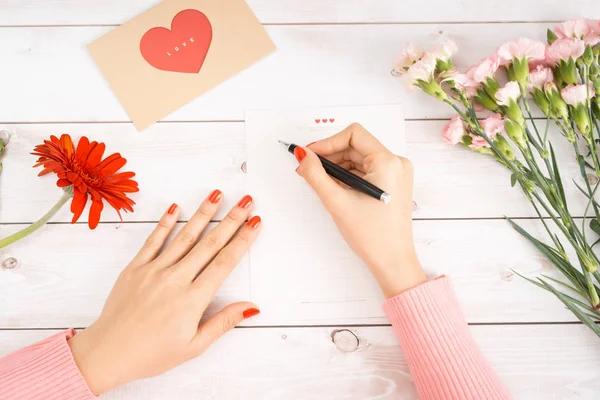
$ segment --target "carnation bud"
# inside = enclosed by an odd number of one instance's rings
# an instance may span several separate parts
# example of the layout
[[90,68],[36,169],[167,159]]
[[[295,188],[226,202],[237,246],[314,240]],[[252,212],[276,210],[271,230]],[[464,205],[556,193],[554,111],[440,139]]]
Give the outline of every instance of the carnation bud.
[[514,80],[518,82],[521,88],[526,88],[528,84],[529,80],[529,71],[528,58],[524,57],[520,59],[514,57],[513,62],[510,67],[513,71],[513,76]]
[[549,45],[550,45],[559,38],[558,37],[551,29],[548,29],[547,32],[547,40]]
[[535,103],[538,107],[544,114],[546,116],[552,116],[552,112],[550,103],[547,97],[543,91],[537,88],[533,88],[532,92],[532,96]]
[[523,124],[525,120],[520,106],[513,100],[509,101],[509,106],[505,106],[504,109],[506,113],[506,114],[510,119],[519,124]]
[[494,142],[495,147],[508,159],[510,160],[514,160],[515,158],[515,153],[511,145],[510,144],[502,135],[498,134],[495,139]]
[[437,59],[436,64],[436,68],[438,72],[442,73],[450,70],[454,68],[454,66],[451,58],[447,59],[449,60]]
[[473,97],[477,102],[481,104],[482,106],[491,111],[496,112],[498,111],[499,107],[495,100],[491,97],[489,95],[485,90],[481,88],[477,90],[477,95]]
[[584,103],[580,103],[576,106],[571,108],[573,117],[573,119],[582,135],[587,136],[591,133],[591,129],[592,129],[587,107]]
[[583,63],[589,67],[594,62],[595,58],[591,46],[588,44],[586,47],[584,52],[582,58]]
[[417,85],[419,87],[426,93],[436,98],[441,101],[444,101],[448,99],[448,97],[446,93],[439,84],[439,83],[434,80],[427,82],[420,80]]
[[556,86],[553,82],[549,82],[544,85],[544,91],[546,95],[550,102],[555,114],[564,120],[569,120],[569,114],[567,105],[561,96]]
[[523,128],[521,124],[515,122],[510,119],[504,119],[504,123],[507,134],[511,139],[514,142],[522,149],[524,149],[527,147],[526,143],[527,139]]
[[600,67],[597,62],[596,64],[594,61],[590,67],[589,72],[590,78],[594,78],[600,76]]
[[561,60],[559,63],[558,70],[560,71],[560,75],[564,84],[568,85],[572,84],[573,85],[578,85],[579,81],[576,64],[575,60],[571,57],[567,60]]

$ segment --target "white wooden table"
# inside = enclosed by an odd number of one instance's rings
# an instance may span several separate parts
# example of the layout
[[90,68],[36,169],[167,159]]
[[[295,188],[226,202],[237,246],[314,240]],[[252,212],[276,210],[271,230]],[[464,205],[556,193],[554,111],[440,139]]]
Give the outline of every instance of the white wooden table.
[[[141,189],[136,210],[122,225],[112,211],[104,212],[99,228],[89,232],[84,220],[72,227],[71,216],[66,207],[42,231],[0,252],[0,258],[15,257],[21,265],[15,270],[0,270],[0,356],[67,327],[85,327],[98,316],[105,298],[121,268],[128,262],[162,213],[173,201],[182,206],[184,222],[209,190],[217,186],[226,193],[228,206],[245,193],[245,176],[240,167],[245,160],[244,109],[277,106],[351,105],[405,102],[406,110],[407,149],[416,167],[415,232],[420,259],[431,274],[445,273],[451,276],[469,323],[480,347],[518,399],[595,399],[600,389],[600,342],[552,297],[512,274],[511,268],[532,277],[553,268],[500,218],[504,215],[521,218],[521,224],[541,233],[522,194],[509,186],[507,173],[487,158],[443,145],[438,137],[450,110],[418,93],[409,99],[401,83],[389,75],[391,61],[407,40],[426,44],[442,33],[454,37],[461,49],[455,61],[463,68],[492,52],[503,41],[523,35],[544,40],[546,28],[563,19],[583,16],[600,18],[597,0],[476,1],[472,0],[250,0],[250,4],[279,49],[276,53],[141,133],[136,132],[86,51],[84,45],[158,2],[154,0],[28,0],[0,0],[0,122],[17,131],[3,159],[4,170],[0,176],[0,237],[9,234],[43,214],[61,196],[52,178],[37,179],[30,150],[46,136],[65,132],[106,142],[109,152],[119,151],[129,160],[127,168],[137,172]],[[134,383],[106,395],[110,399],[412,399],[417,397],[395,337],[386,320],[377,315],[324,320],[312,315],[295,315],[292,323],[254,319],[250,327],[236,329],[201,357],[155,379]],[[215,307],[250,296],[247,272],[233,274],[217,297]],[[354,298],[373,293],[373,284],[365,274],[365,287]],[[322,273],[344,280],[340,265]],[[564,176],[577,177],[575,165],[565,164]],[[340,316],[354,303],[340,301]],[[347,341],[337,347],[331,340],[336,334]],[[575,213],[582,214],[582,204],[574,204]]]

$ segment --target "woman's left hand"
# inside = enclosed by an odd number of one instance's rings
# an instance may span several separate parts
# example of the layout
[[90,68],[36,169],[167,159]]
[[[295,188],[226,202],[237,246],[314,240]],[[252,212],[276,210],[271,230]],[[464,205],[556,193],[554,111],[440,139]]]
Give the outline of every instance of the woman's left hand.
[[118,386],[138,379],[157,375],[202,354],[209,346],[244,319],[257,314],[258,310],[254,304],[247,302],[232,303],[202,324],[200,320],[216,292],[247,251],[259,233],[260,218],[256,216],[246,222],[252,210],[252,198],[245,195],[220,223],[199,240],[200,236],[215,215],[224,197],[217,189],[211,193],[191,218],[170,243],[164,246],[177,221],[180,209],[175,203],[164,215],[137,255],[121,274],[107,300],[100,317],[91,326],[70,339],[69,343],[76,362],[93,393],[98,395]]

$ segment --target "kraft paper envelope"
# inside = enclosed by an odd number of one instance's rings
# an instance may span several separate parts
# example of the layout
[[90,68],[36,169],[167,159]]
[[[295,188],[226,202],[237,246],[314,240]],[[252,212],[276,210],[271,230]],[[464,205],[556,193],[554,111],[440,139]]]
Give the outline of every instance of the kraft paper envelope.
[[142,130],[274,51],[275,47],[262,26],[244,0],[167,0],[124,24],[89,44],[88,49],[107,81],[138,130]]

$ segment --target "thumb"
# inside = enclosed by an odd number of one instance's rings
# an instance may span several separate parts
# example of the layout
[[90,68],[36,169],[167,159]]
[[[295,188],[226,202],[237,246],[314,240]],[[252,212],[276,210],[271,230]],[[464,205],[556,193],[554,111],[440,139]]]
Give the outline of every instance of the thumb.
[[197,333],[192,342],[192,352],[194,357],[198,356],[204,352],[207,348],[219,339],[226,333],[235,327],[244,320],[260,313],[256,305],[250,302],[236,302],[225,307],[209,319],[199,325]]
[[316,193],[328,211],[335,209],[334,205],[340,198],[346,194],[344,189],[333,180],[326,172],[317,155],[309,149],[305,149],[301,147],[295,147],[294,154],[299,163],[297,173],[304,178],[307,183],[311,186]]

